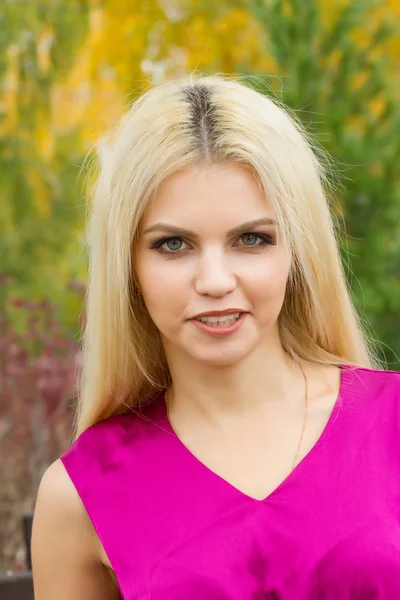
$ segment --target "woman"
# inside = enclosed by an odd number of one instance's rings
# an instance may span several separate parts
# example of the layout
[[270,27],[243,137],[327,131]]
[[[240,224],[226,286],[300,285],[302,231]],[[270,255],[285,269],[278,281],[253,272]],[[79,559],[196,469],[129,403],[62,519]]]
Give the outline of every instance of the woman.
[[269,99],[235,81],[219,77],[192,78],[152,88],[135,103],[101,146],[102,163],[91,209],[90,260],[83,370],[74,444],[45,473],[38,493],[32,544],[36,600],[109,600],[120,597],[128,600],[367,599],[400,598],[400,374],[379,369],[349,298],[324,189],[327,181],[321,161],[296,120]]

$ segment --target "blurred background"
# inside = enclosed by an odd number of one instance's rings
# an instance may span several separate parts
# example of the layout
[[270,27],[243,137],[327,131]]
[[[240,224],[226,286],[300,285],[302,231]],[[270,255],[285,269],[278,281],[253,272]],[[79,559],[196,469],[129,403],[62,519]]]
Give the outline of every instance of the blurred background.
[[341,229],[340,245],[353,296],[362,318],[391,370],[400,369],[400,0],[98,0],[1,0],[0,11],[0,572],[23,571],[28,567],[21,523],[23,512],[32,510],[42,471],[66,448],[70,440],[81,327],[84,321],[82,302],[87,264],[84,237],[85,196],[84,157],[99,137],[146,87],[176,75],[196,71],[240,75],[261,91],[277,97],[294,111],[319,143],[329,152],[341,183],[335,195],[341,210],[334,214]]

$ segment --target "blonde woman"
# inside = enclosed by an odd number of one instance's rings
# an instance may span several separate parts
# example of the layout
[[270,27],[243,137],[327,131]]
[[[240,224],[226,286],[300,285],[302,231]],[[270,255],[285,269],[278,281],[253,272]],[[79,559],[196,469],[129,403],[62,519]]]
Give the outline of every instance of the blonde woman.
[[42,478],[35,513],[32,548],[36,600],[158,600],[361,599],[392,600],[400,598],[400,374],[382,369],[367,342],[349,297],[326,196],[327,180],[320,155],[293,116],[270,99],[228,77],[192,77],[152,88],[138,100],[101,144],[101,167],[94,189],[89,232],[90,258],[83,368],[74,442]]

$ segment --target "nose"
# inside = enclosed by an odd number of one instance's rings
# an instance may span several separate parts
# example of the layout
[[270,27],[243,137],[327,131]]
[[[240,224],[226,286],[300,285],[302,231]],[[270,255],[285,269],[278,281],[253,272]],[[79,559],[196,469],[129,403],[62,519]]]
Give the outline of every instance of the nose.
[[222,251],[211,250],[202,254],[198,261],[198,265],[195,282],[195,287],[198,294],[203,295],[207,295],[215,297],[222,297],[235,289],[236,285],[236,278],[227,260]]

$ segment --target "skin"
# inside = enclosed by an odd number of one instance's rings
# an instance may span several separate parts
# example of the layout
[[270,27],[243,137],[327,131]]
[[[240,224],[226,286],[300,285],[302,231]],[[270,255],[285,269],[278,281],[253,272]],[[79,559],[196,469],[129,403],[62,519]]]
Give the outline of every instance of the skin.
[[[277,244],[277,233],[274,225],[260,225],[244,227],[241,234],[228,232],[250,221],[273,220],[274,215],[250,171],[235,165],[213,165],[176,173],[163,182],[151,207],[145,215],[140,228],[141,239],[135,261],[136,272],[147,308],[161,334],[171,367],[183,360],[185,368],[197,373],[199,368],[215,373],[228,371],[233,374],[238,365],[258,352],[266,352],[279,346],[277,319],[283,303],[289,270],[289,259],[283,247]],[[219,337],[200,334],[189,319],[200,312],[238,308],[249,313],[245,324],[236,335]],[[164,223],[193,232],[184,237],[174,238],[157,249],[153,246],[172,234],[156,223]],[[251,233],[265,236],[269,243]],[[169,250],[175,245],[179,250]]]
[[[215,164],[211,166],[201,165],[175,173],[164,180],[141,222],[134,260],[134,266],[143,298],[150,315],[160,332],[173,381],[168,401],[170,422],[181,441],[203,463],[230,483],[251,497],[263,499],[288,475],[295,454],[304,418],[304,380],[299,368],[282,348],[277,320],[284,300],[290,267],[289,254],[280,242],[276,225],[241,226],[253,220],[274,220],[273,210],[250,170],[237,164]],[[314,444],[323,430],[338,392],[340,375],[337,366],[309,366],[307,370],[310,406],[309,423],[302,447],[303,456]],[[248,312],[239,331],[226,336],[217,336],[199,331],[191,319],[199,313],[236,308]],[[259,236],[266,236],[271,243],[261,243]],[[173,232],[184,228],[188,233]]]
[[118,600],[120,596],[103,549],[74,486],[61,463],[58,459],[46,471],[41,481],[36,502],[32,534],[32,563],[35,600],[107,600]]
[[[278,318],[284,300],[290,267],[288,254],[280,242],[271,207],[249,170],[239,165],[226,164],[209,166],[201,165],[175,173],[164,180],[141,222],[134,254],[134,265],[144,302],[162,338],[173,382],[168,404],[171,425],[187,449],[212,471],[246,495],[262,500],[288,476],[301,433],[304,416],[304,381],[300,370],[283,349],[279,338]],[[35,512],[32,540],[33,569],[36,600],[114,600],[120,596],[110,564],[79,497],[60,461],[56,461],[45,473],[40,486]],[[311,366],[307,366],[309,415],[299,460],[313,447],[326,424],[338,394],[340,375],[336,366]],[[192,320],[198,313],[234,308],[247,313],[242,326],[232,334],[221,337],[198,330]],[[159,223],[190,231],[180,235],[160,228]],[[237,229],[254,219],[260,224]]]

